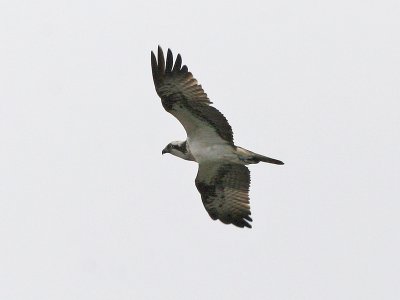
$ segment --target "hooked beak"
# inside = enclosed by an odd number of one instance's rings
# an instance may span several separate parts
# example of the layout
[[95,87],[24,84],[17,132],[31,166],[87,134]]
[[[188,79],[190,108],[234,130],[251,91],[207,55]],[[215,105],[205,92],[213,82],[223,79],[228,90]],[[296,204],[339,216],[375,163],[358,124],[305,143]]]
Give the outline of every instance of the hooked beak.
[[165,147],[162,151],[162,155],[166,153],[168,153],[168,151]]

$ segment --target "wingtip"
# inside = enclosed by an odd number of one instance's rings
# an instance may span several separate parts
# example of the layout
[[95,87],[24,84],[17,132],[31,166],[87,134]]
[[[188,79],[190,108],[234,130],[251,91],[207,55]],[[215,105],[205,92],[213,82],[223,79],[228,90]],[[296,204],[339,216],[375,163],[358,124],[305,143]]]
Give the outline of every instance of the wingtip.
[[166,66],[166,71],[167,73],[171,73],[172,72],[173,64],[173,56],[172,52],[170,48],[169,47],[167,51]]
[[245,225],[243,226],[248,228],[251,229],[252,227],[252,225],[246,221],[245,220],[243,225]]
[[158,54],[158,58],[161,59],[159,58],[164,57],[163,51],[161,47],[162,46],[158,46],[157,50]]
[[158,66],[158,71],[160,74],[164,74],[165,70],[165,63],[164,54],[162,49],[159,45],[158,48],[157,58]]
[[249,228],[252,228],[252,224],[249,223],[253,221],[253,219],[249,216],[251,215],[247,215],[244,219],[245,219],[244,222],[245,224],[244,225]]
[[248,228],[252,228],[252,225],[248,222],[254,221],[248,216],[244,216],[243,219],[234,221],[230,224],[232,224],[238,227],[242,228],[246,227]]
[[180,54],[178,53],[177,57],[176,58],[175,63],[173,68],[173,72],[179,72],[181,70],[182,62],[182,58]]
[[152,71],[153,81],[156,87],[159,83],[160,79],[158,69],[158,65],[156,56],[154,52],[152,50],[151,52],[151,63]]
[[153,51],[151,51],[151,62],[153,74],[154,74],[155,70],[157,67],[157,60],[155,55]]

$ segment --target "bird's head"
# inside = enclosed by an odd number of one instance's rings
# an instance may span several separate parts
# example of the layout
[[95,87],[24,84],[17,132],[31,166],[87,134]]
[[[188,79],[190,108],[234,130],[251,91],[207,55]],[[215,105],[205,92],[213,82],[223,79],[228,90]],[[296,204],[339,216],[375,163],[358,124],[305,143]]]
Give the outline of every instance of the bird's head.
[[186,160],[193,160],[193,159],[190,153],[187,148],[187,142],[185,141],[174,141],[170,143],[162,150],[162,154],[168,153]]

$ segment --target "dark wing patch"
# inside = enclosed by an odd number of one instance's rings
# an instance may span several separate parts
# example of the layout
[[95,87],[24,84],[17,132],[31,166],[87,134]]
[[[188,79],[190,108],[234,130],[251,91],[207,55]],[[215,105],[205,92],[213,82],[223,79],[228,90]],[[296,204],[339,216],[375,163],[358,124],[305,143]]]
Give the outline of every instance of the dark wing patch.
[[198,173],[195,182],[197,188],[201,195],[204,206],[212,219],[214,220],[218,219],[225,224],[232,224],[242,228],[247,227],[251,228],[250,222],[252,222],[249,201],[250,171],[246,166],[237,164],[214,164],[200,164]]
[[187,114],[179,112],[185,110],[189,111],[195,118],[206,122],[215,128],[216,133],[223,139],[233,145],[233,134],[232,129],[228,122],[222,113],[215,108],[210,106],[211,102],[202,87],[188,70],[187,66],[182,64],[182,59],[180,54],[178,54],[174,64],[172,52],[169,48],[165,62],[164,54],[160,46],[158,48],[157,59],[153,52],[151,52],[151,59],[153,79],[157,93],[161,99],[163,107],[180,121],[185,128],[187,132],[189,131],[188,120],[182,118],[187,118]]

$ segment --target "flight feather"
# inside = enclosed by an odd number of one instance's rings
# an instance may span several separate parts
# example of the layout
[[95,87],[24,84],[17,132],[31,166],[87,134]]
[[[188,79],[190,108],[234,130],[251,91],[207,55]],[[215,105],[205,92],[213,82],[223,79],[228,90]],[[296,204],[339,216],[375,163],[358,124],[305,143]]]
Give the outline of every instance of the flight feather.
[[173,54],[168,48],[166,61],[161,47],[158,47],[157,59],[155,54],[151,51],[151,59],[153,79],[157,94],[161,99],[163,107],[181,122],[189,136],[198,127],[205,125],[211,127],[217,135],[228,143],[233,145],[233,134],[232,129],[224,115],[214,107],[209,104],[212,104],[202,87],[188,70],[186,65],[182,65],[182,59],[180,53],[173,62]]
[[204,206],[212,219],[218,219],[226,224],[233,224],[239,227],[252,227],[249,223],[252,220],[250,216],[249,194],[250,178],[250,171],[246,166],[237,164],[220,164],[211,163],[207,164],[200,164],[197,176],[195,182],[197,188],[201,195]]

